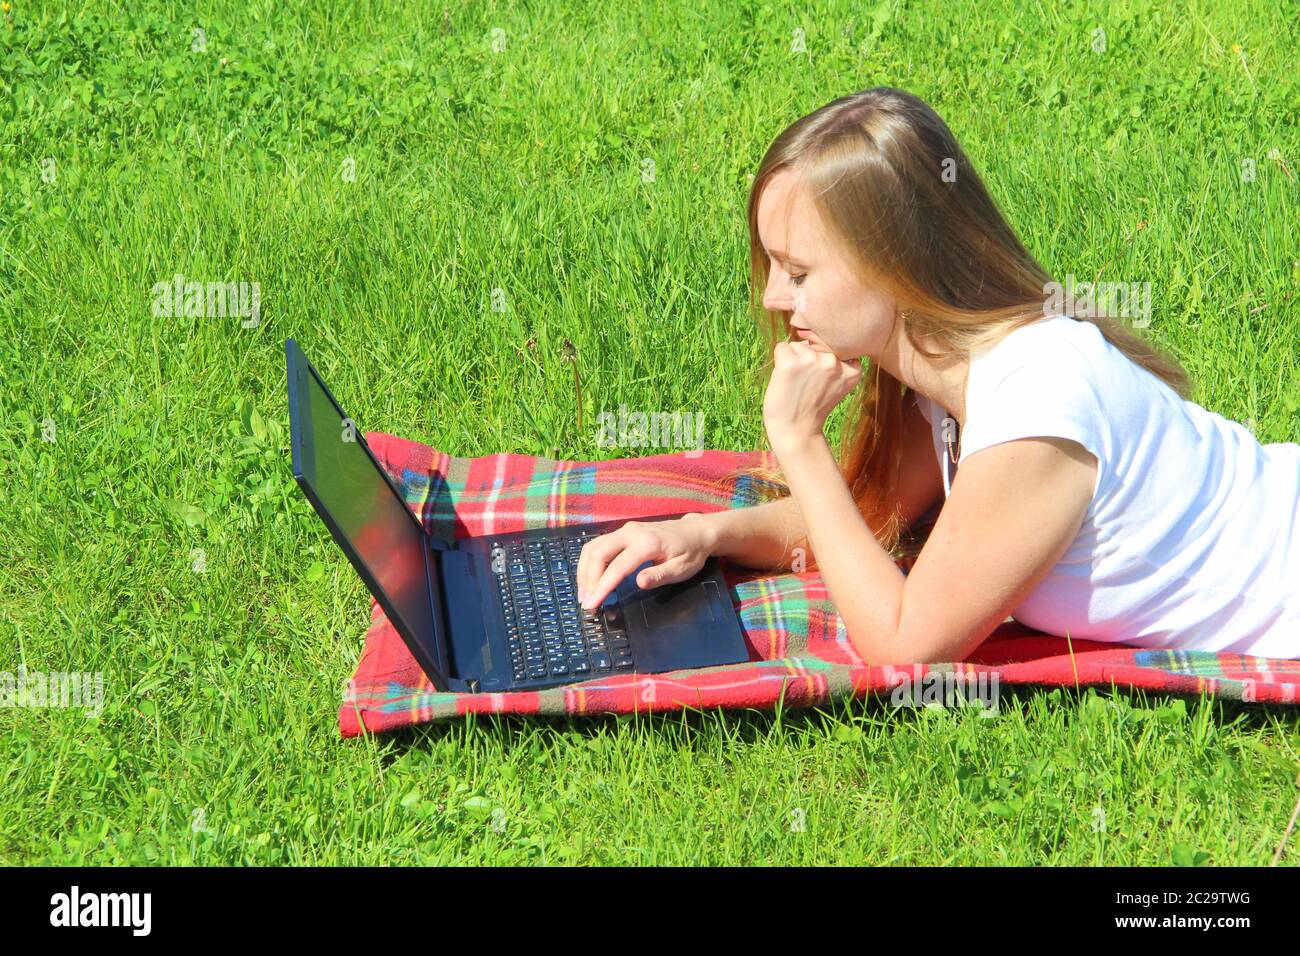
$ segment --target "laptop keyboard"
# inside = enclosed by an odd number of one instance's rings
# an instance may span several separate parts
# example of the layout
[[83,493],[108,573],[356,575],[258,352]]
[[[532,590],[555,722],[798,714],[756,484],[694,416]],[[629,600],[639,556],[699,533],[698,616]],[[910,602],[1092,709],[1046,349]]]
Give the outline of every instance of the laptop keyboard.
[[600,606],[587,612],[578,604],[575,572],[583,543],[598,536],[593,531],[567,535],[492,544],[491,559],[505,618],[514,681],[593,676],[633,670],[634,660],[619,606]]

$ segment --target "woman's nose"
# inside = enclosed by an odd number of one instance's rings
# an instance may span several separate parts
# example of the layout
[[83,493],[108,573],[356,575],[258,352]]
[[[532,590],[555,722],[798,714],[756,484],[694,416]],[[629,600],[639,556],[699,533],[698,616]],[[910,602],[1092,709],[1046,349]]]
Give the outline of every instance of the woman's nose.
[[776,294],[769,292],[765,293],[764,300],[764,307],[770,311],[781,311],[804,312],[804,300],[800,290],[796,290],[793,295],[787,292]]
[[789,311],[792,307],[792,302],[791,297],[787,291],[780,291],[774,290],[769,286],[765,292],[763,304],[765,309],[772,311]]

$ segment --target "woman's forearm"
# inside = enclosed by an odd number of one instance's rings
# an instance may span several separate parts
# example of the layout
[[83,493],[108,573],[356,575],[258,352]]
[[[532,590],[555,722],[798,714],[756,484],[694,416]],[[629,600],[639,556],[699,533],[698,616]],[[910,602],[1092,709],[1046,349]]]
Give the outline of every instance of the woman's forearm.
[[786,498],[750,507],[687,515],[687,520],[698,521],[705,532],[710,554],[725,558],[745,567],[761,570],[810,570],[813,564],[812,556],[808,551],[807,538],[802,514],[794,497]]
[[779,447],[777,453],[794,498],[801,505],[808,536],[821,557],[820,573],[856,651],[868,663],[902,662],[895,645],[906,577],[861,516],[823,435]]

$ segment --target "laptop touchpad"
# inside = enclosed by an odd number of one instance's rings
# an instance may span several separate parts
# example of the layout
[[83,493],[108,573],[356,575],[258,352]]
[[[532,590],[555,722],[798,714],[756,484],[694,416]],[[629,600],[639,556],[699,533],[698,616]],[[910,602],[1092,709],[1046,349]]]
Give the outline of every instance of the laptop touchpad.
[[712,606],[718,591],[715,581],[707,580],[702,582],[695,581],[649,589],[638,595],[636,602],[642,611],[645,624],[650,628],[657,628],[708,623],[716,620]]

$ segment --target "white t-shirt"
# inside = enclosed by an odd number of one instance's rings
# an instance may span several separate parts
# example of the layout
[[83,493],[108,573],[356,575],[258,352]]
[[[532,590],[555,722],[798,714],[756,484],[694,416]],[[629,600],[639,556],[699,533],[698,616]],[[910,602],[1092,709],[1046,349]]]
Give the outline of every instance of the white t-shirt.
[[1090,508],[1071,546],[1049,574],[1012,613],[1017,621],[1047,633],[1154,648],[1223,651],[1286,659],[1300,658],[1300,443],[1259,444],[1247,428],[1187,400],[1114,347],[1094,324],[1059,315],[1032,322],[972,357],[966,395],[967,422],[960,434],[960,460],[952,467],[942,428],[948,410],[918,393],[920,408],[930,422],[947,497],[956,466],[983,448],[1019,438],[1051,435],[1076,440],[1098,458],[1098,475]]

